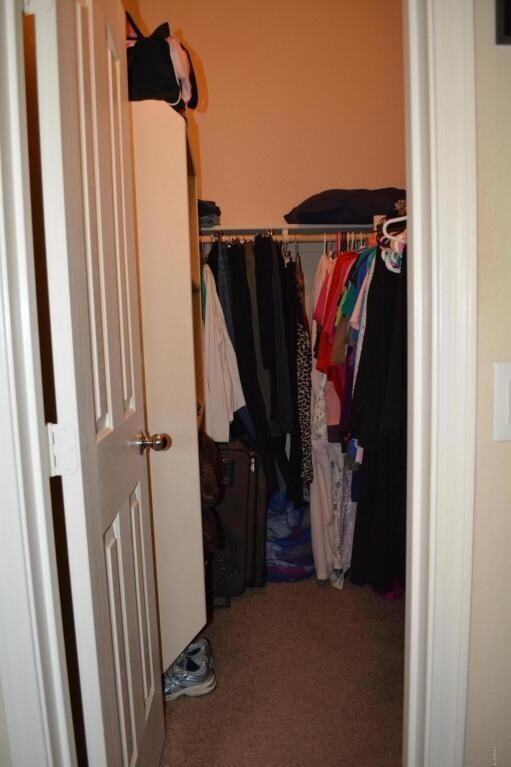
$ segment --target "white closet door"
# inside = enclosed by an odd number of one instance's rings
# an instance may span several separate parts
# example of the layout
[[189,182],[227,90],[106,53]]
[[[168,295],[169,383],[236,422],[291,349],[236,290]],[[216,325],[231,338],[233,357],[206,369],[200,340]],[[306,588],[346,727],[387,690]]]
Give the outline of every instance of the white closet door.
[[147,466],[134,441],[145,424],[137,291],[126,67],[124,10],[119,0],[69,0],[55,3],[41,3],[36,15],[37,59],[45,229],[58,426],[55,432],[57,468],[62,477],[72,594],[88,761],[93,767],[155,767],[159,764],[164,729]]
[[132,104],[134,157],[145,383],[148,427],[150,432],[163,430],[172,436],[172,448],[164,454],[150,455],[150,469],[163,666],[167,667],[205,624],[205,596],[196,409],[197,398],[195,373],[190,238],[195,211],[190,211],[186,133],[186,122],[164,102],[147,101]]

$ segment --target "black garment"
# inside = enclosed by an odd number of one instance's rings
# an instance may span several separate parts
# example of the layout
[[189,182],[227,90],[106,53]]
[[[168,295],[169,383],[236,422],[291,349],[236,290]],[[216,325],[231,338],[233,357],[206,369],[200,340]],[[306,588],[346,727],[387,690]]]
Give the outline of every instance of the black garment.
[[207,262],[212,272],[215,282],[216,288],[218,294],[219,288],[218,271],[218,267],[220,251],[220,246],[219,241],[215,240],[212,245],[207,258]]
[[257,236],[254,243],[257,298],[261,343],[261,350],[264,366],[269,370],[273,380],[275,372],[274,368],[275,352],[274,327],[275,323],[274,316],[273,289],[273,253],[271,240],[267,237]]
[[225,247],[222,243],[218,243],[218,259],[216,265],[217,273],[217,277],[215,278],[219,300],[222,308],[226,325],[230,339],[233,341],[234,337],[234,331],[232,315],[232,288],[228,258]]
[[405,572],[406,483],[406,410],[407,392],[406,369],[406,254],[400,274],[388,271],[378,251],[367,303],[367,321],[353,401],[351,433],[365,449],[359,479],[359,498],[354,536],[351,569],[351,580],[360,585],[368,583],[381,593],[393,588],[395,582],[404,586]]
[[381,435],[375,447],[364,449],[364,457],[362,465],[356,474],[360,474],[360,495],[357,510],[351,562],[350,579],[353,583],[360,585],[371,584],[376,591],[383,593],[392,590],[395,583],[403,586],[405,582],[405,568],[406,534],[405,530],[406,508],[406,439],[394,439]]
[[258,381],[251,311],[250,294],[246,273],[244,247],[240,244],[230,244],[227,248],[232,288],[232,313],[234,329],[234,345],[241,382],[247,406],[255,431],[256,446],[262,462],[266,478],[266,490],[269,498],[278,488],[275,466],[273,460],[271,437],[267,420],[264,402]]
[[401,273],[394,273],[387,269],[378,250],[375,259],[375,266],[367,301],[367,321],[352,404],[351,435],[357,438],[364,448],[377,446],[379,434],[383,431],[389,436],[400,436],[406,428],[406,270],[404,255]]
[[271,431],[274,436],[292,431],[293,413],[290,388],[288,354],[286,346],[286,334],[283,313],[281,274],[281,264],[282,258],[272,239],[266,236],[260,236],[255,238],[255,263],[257,296],[262,358],[265,369],[269,370],[271,378],[271,410],[270,414]]
[[298,304],[296,282],[296,264],[290,261],[286,264],[279,248],[278,253],[279,276],[282,294],[282,313],[287,355],[288,373],[292,404],[294,409],[297,394],[296,373],[296,346],[297,342],[296,333],[296,320],[298,313]]
[[302,462],[302,449],[298,407],[297,364],[297,319],[299,312],[296,277],[296,263],[290,262],[286,265],[279,250],[280,281],[282,289],[282,308],[286,343],[290,402],[291,408],[290,449],[286,480],[288,497],[299,506],[303,501]]
[[[296,332],[293,318],[296,314],[296,289],[294,281],[288,296],[289,307],[285,307],[283,293],[284,289],[283,282],[284,263],[280,249],[272,239],[273,274],[274,333],[275,345],[275,358],[274,362],[275,378],[272,388],[273,395],[271,421],[272,433],[291,433],[296,419],[293,402],[293,395],[291,381],[292,375],[296,375]],[[288,335],[289,342],[295,349],[288,349]]]

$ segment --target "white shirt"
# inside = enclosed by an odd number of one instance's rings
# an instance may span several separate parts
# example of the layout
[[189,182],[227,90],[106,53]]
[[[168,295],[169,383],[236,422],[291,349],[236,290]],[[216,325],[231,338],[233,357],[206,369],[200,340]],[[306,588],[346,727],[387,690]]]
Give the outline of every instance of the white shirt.
[[188,58],[179,41],[173,34],[167,41],[169,45],[172,62],[181,87],[181,96],[186,106],[192,97],[192,88],[190,78],[190,66]]
[[219,300],[213,275],[209,265],[204,265],[203,275],[206,291],[203,352],[205,384],[205,429],[207,434],[217,442],[227,442],[229,438],[229,426],[234,416],[234,412],[246,404],[240,380],[237,362],[233,346],[228,333],[222,308]]

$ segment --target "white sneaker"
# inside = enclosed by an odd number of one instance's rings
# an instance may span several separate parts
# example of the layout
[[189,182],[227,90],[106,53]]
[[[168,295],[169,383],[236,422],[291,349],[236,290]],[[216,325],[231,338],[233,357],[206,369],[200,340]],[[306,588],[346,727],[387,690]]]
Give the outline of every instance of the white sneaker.
[[199,664],[193,660],[185,657],[184,659],[178,659],[163,676],[164,696],[166,701],[170,701],[182,695],[193,696],[198,696],[206,694],[212,691],[216,686],[216,679],[214,673],[210,667],[208,662],[204,661]]

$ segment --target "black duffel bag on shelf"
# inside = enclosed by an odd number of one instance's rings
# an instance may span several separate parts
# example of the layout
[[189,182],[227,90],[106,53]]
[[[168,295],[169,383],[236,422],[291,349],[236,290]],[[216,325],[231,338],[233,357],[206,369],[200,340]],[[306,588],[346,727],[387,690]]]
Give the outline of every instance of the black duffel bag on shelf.
[[145,37],[135,23],[130,14],[126,13],[128,29],[127,39],[128,81],[129,101],[152,100],[163,100],[176,108],[184,107],[181,94],[181,87],[173,64],[168,41],[171,33],[168,22],[159,25],[150,36]]
[[309,197],[283,216],[288,224],[331,225],[349,225],[354,224],[365,225],[373,223],[373,216],[380,214],[386,214],[396,208],[396,204],[406,198],[406,189],[392,187],[374,189],[329,189]]

